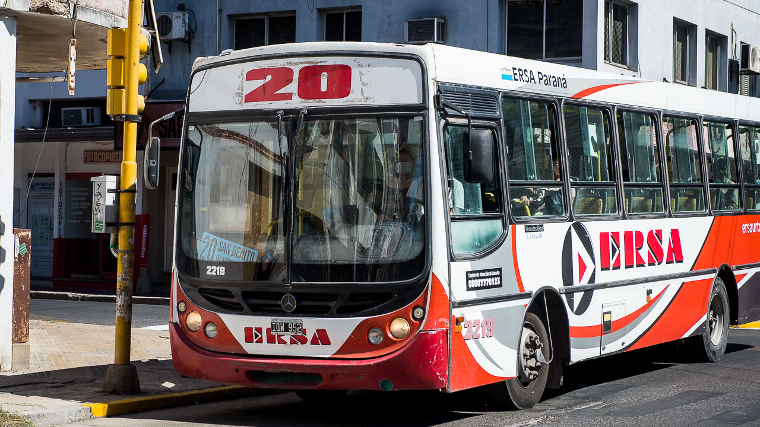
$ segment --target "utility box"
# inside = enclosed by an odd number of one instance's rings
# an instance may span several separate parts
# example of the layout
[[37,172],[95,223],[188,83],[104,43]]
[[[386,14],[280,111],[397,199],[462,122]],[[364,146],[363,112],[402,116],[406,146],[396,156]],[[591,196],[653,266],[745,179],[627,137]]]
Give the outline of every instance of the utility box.
[[118,232],[119,204],[118,192],[119,186],[119,177],[115,175],[104,175],[91,178],[93,185],[93,191],[92,212],[91,231],[94,233],[109,233]]

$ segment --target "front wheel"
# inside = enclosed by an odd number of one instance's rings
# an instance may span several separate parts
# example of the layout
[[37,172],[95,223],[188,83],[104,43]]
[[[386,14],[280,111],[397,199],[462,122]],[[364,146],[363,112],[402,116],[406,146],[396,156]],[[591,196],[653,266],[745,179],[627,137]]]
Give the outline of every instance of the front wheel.
[[712,362],[716,362],[722,357],[726,350],[729,326],[729,309],[727,292],[724,283],[720,278],[716,278],[711,291],[707,313],[706,326],[705,332],[701,335],[689,338],[689,343],[693,354],[703,361]]
[[[491,396],[501,405],[514,409],[526,409],[534,407],[540,400],[547,384],[549,368],[549,340],[546,328],[540,318],[532,312],[528,312],[525,318],[517,355],[517,377],[491,386]],[[540,352],[543,357],[538,356]]]

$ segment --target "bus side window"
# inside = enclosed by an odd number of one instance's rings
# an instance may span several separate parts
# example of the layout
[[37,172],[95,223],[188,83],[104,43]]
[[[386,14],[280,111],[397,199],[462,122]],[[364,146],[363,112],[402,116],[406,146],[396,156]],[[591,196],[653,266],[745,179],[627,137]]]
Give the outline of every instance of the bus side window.
[[[495,173],[492,181],[484,184],[466,182],[464,178],[464,148],[467,125],[447,125],[443,131],[446,156],[447,209],[449,209],[451,221],[450,225],[454,254],[466,254],[480,252],[498,240],[504,230],[503,221],[499,173]],[[494,157],[494,170],[498,172],[498,156]]]
[[618,112],[617,116],[620,147],[619,151],[623,173],[624,195],[624,207],[627,214],[643,214],[664,213],[663,183],[662,183],[656,133],[656,120],[654,114],[631,112]]
[[669,177],[671,206],[672,212],[705,212],[703,180],[701,170],[701,159],[697,142],[697,122],[693,119],[663,116],[663,134],[665,138],[666,158]]
[[742,168],[743,178],[745,190],[745,205],[748,210],[760,210],[760,128],[744,126],[740,126],[739,130],[740,136],[740,145]]
[[569,165],[573,204],[573,212],[577,215],[609,215],[618,213],[614,170],[611,146],[610,123],[609,112],[605,109],[575,105],[566,105],[563,109],[565,121]]
[[712,211],[731,211],[739,209],[739,189],[735,156],[734,151],[733,126],[729,123],[720,123],[705,121],[703,125],[703,134],[704,138],[703,145],[706,154],[707,162],[708,180],[710,187],[709,192]]
[[552,103],[503,97],[502,105],[505,134],[505,141],[507,145],[507,164],[509,176],[510,204],[512,215],[516,220],[547,216],[559,217],[565,215],[563,181],[560,162],[561,158],[557,141],[555,120],[556,110]]

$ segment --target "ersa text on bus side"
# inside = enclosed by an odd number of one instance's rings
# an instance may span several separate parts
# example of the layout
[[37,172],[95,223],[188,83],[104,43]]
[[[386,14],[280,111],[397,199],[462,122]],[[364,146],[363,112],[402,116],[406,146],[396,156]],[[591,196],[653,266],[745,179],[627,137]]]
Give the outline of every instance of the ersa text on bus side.
[[563,76],[556,76],[539,71],[535,72],[532,70],[514,67],[512,69],[513,81],[518,81],[523,83],[540,84],[551,87],[567,89],[567,79]]

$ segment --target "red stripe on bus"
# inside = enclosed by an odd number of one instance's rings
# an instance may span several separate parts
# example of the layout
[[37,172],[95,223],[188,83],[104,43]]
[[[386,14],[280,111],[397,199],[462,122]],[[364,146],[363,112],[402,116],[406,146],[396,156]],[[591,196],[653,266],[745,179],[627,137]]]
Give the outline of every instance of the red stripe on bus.
[[[625,317],[612,322],[611,332],[615,332],[623,328],[634,320],[639,317],[660,298],[668,287],[667,285],[656,297],[633,313]],[[589,326],[570,327],[570,336],[574,338],[589,338],[601,336],[602,324]]]
[[622,83],[603,85],[592,87],[579,92],[573,95],[571,98],[576,99],[580,99],[598,92],[610,88],[625,85],[640,83],[643,82],[630,82],[626,83]]
[[517,282],[518,288],[520,292],[525,292],[519,269],[517,257],[516,238],[516,225],[512,225],[512,239],[513,261],[515,273],[515,277]]

